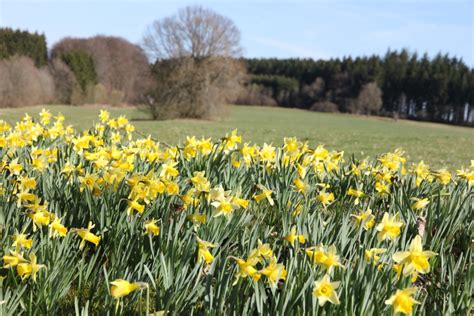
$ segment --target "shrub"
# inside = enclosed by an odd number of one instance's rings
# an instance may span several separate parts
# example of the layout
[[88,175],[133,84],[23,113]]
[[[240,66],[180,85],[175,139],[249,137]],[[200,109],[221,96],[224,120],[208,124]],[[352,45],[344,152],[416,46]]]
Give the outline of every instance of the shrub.
[[30,58],[22,56],[14,56],[14,57],[0,61],[0,107],[15,107],[41,104],[51,102],[54,98],[54,82],[47,68],[37,69]]
[[313,104],[310,108],[311,111],[322,112],[339,112],[339,108],[338,105],[329,101],[320,101],[322,102],[317,102]]
[[240,105],[257,105],[272,106],[276,106],[277,102],[271,97],[271,91],[260,85],[254,84],[250,84],[244,88],[234,103]]
[[351,113],[364,114],[378,114],[381,108],[383,103],[382,98],[382,92],[375,82],[367,84],[363,86],[357,98],[357,99],[351,101],[349,106],[349,110]]
[[196,60],[191,57],[158,61],[153,68],[153,73],[155,81],[154,85],[142,100],[144,110],[151,114],[154,119],[182,117],[195,118],[211,118],[220,117],[225,114],[225,105],[235,100],[240,91],[241,83],[244,79],[245,73],[240,62],[229,58],[209,58],[201,60]]

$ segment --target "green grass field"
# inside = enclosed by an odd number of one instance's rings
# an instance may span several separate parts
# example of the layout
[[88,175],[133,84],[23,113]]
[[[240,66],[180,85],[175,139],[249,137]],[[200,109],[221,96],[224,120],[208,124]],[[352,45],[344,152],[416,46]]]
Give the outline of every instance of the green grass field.
[[[247,106],[230,106],[228,118],[214,121],[183,120],[153,121],[147,120],[147,115],[134,108],[108,108],[113,115],[125,114],[142,134],[150,134],[159,141],[174,143],[185,140],[186,135],[192,135],[219,138],[236,128],[243,136],[245,141],[250,141],[261,144],[265,142],[277,145],[282,143],[284,137],[294,136],[303,141],[308,141],[311,146],[324,144],[330,149],[342,150],[348,155],[353,154],[358,157],[373,156],[401,147],[405,150],[411,162],[421,160],[435,167],[447,167],[451,169],[469,165],[474,156],[474,129],[430,123],[423,123],[403,120],[395,121],[383,118],[359,117],[350,115],[318,113],[294,109]],[[66,123],[74,125],[77,129],[86,128],[96,121],[100,108],[64,106],[45,106],[53,113],[60,112],[66,116]],[[14,123],[26,113],[37,115],[42,107],[28,107],[30,108],[0,109],[0,119]]]

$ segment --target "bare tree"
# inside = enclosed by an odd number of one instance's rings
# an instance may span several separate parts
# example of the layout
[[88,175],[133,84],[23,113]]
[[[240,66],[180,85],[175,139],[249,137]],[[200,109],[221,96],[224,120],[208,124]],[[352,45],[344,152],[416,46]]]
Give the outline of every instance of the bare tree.
[[50,67],[50,71],[54,81],[56,97],[56,101],[62,104],[70,104],[72,95],[74,89],[80,89],[73,73],[66,64],[61,61],[61,60],[57,58],[51,61]]
[[42,104],[50,102],[54,99],[54,82],[47,68],[46,67],[38,69],[31,58],[23,56],[14,56],[7,59],[0,61],[0,107],[15,107]]
[[143,46],[148,55],[152,60],[188,57],[196,59],[219,56],[224,57],[235,57],[239,56],[241,52],[240,44],[240,32],[233,22],[229,19],[211,10],[198,6],[188,6],[178,11],[177,14],[152,23],[148,28],[143,39]]
[[154,118],[176,116],[180,117],[207,118],[222,114],[224,104],[237,97],[241,87],[242,82],[245,78],[245,67],[236,59],[240,54],[240,32],[231,20],[217,13],[199,6],[192,6],[179,10],[177,14],[155,22],[149,26],[143,39],[143,47],[149,57],[156,60],[154,67],[155,86],[144,98],[145,105]]
[[357,99],[353,100],[350,105],[350,110],[352,113],[365,114],[369,115],[370,114],[378,114],[381,108],[383,103],[382,96],[382,92],[375,82],[371,82],[363,86],[361,90]]

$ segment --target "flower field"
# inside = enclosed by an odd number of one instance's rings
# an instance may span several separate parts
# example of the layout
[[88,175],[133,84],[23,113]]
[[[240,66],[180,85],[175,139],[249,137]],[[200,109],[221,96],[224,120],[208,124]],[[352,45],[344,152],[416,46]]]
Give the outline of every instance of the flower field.
[[0,275],[0,315],[101,315],[105,314],[146,315],[178,314],[183,315],[302,315],[327,313],[335,315],[446,314],[466,315],[471,311],[474,288],[473,248],[474,242],[474,161],[462,170],[432,169],[422,162],[408,162],[400,149],[369,159],[359,160],[321,146],[312,148],[294,138],[285,138],[283,147],[248,143],[234,130],[221,139],[187,138],[183,145],[168,145],[148,137],[136,138],[135,129],[123,115],[113,119],[107,111],[101,111],[96,125],[83,133],[63,124],[64,117],[43,110],[37,118],[26,116],[13,127],[0,120],[0,216],[2,269]]

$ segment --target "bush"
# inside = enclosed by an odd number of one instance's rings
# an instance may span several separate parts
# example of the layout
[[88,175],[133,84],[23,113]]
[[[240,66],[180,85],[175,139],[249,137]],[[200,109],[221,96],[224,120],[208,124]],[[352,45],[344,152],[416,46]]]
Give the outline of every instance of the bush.
[[241,90],[241,83],[244,79],[245,73],[241,63],[237,60],[228,58],[217,58],[212,57],[202,60],[198,60],[191,58],[183,58],[157,61],[153,68],[155,83],[142,100],[143,109],[151,115],[153,119],[160,119],[181,117],[210,119],[223,116],[226,111],[226,104],[234,102]]
[[377,115],[382,107],[383,103],[382,98],[382,92],[375,82],[367,84],[363,86],[357,98],[357,99],[351,101],[349,105],[349,110],[351,113],[362,114],[373,114]]
[[338,105],[329,101],[324,101],[320,102],[317,102],[313,104],[310,108],[311,111],[322,112],[339,112],[339,108]]
[[0,61],[0,107],[16,107],[48,103],[53,101],[55,93],[54,82],[47,68],[39,69],[35,67],[34,63],[30,58],[22,56],[14,56],[14,57]]
[[241,94],[237,98],[234,103],[240,105],[255,105],[272,106],[276,106],[277,102],[271,97],[271,92],[266,89],[262,86],[255,84],[250,84],[242,90]]

